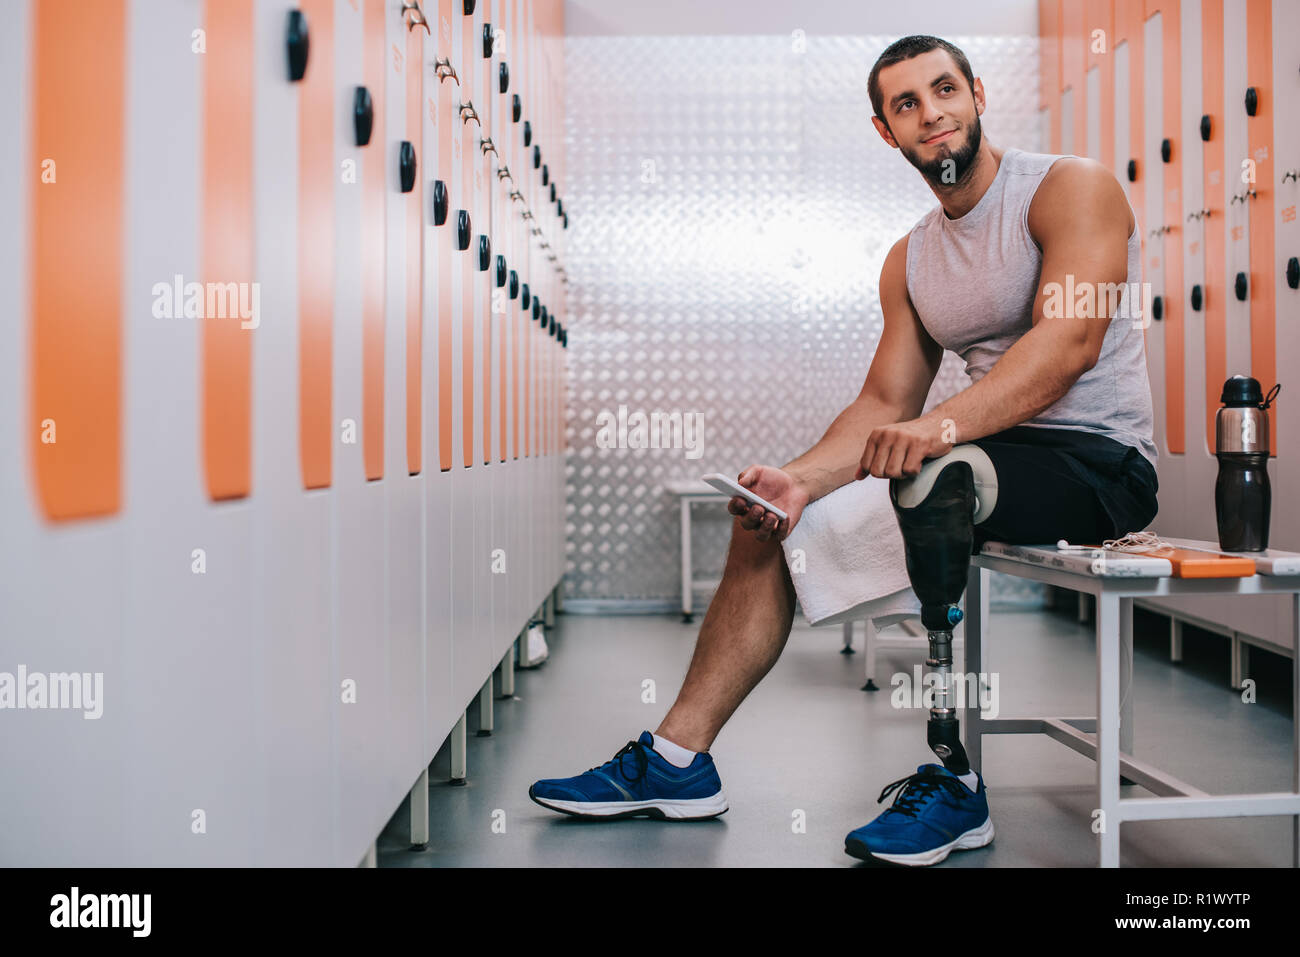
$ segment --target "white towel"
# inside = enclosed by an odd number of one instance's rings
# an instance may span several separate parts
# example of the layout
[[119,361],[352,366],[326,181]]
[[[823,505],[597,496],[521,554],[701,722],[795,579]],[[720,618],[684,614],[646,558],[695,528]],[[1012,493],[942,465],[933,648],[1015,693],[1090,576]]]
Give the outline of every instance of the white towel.
[[[906,570],[902,537],[889,496],[889,479],[870,476],[860,481],[852,481],[808,505],[792,533],[782,543],[800,604],[810,625],[827,625],[871,618],[879,629],[920,613],[920,604],[913,591]],[[794,571],[801,559],[804,571]],[[802,549],[802,559],[793,553]]]

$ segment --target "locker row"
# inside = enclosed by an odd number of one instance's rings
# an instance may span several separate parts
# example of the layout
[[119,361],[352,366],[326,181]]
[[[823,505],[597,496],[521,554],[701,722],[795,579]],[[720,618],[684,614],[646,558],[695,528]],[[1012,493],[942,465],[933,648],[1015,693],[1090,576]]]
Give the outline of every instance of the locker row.
[[[0,559],[0,671],[101,676],[100,716],[49,707],[8,712],[0,763],[26,786],[6,797],[0,862],[11,864],[356,864],[563,576],[566,309],[564,168],[560,0],[470,0],[104,0],[69,18],[51,2],[23,0],[0,47],[5,119],[17,134],[4,148],[0,268],[19,305],[0,318],[0,438],[16,453],[0,461],[5,546]],[[79,840],[60,840],[71,821]]]
[[[1160,510],[1153,527],[1162,534],[1214,541],[1215,421],[1224,381],[1233,374],[1253,375],[1266,389],[1282,384],[1271,414],[1269,478],[1276,490],[1300,484],[1300,423],[1289,407],[1287,371],[1300,365],[1300,225],[1295,218],[1300,195],[1300,130],[1294,106],[1300,96],[1300,6],[1288,0],[1039,0],[1042,76],[1039,93],[1053,151],[1089,156],[1107,165],[1128,192],[1143,241],[1143,280],[1152,284],[1152,320],[1145,333],[1159,454]],[[1247,599],[1227,595],[1188,619],[1270,649],[1293,653],[1288,609],[1283,598]],[[1300,514],[1274,508],[1273,540],[1281,548],[1300,548]],[[1153,602],[1177,620],[1193,603]]]

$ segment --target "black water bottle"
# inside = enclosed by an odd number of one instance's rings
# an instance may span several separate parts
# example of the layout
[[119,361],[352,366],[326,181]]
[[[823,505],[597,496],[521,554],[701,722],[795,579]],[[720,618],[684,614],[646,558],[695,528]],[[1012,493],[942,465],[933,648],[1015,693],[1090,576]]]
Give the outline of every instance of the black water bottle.
[[1262,551],[1268,548],[1271,495],[1267,466],[1270,450],[1267,409],[1280,390],[1280,384],[1275,384],[1266,398],[1262,396],[1259,382],[1250,376],[1234,375],[1225,382],[1221,398],[1223,406],[1216,414],[1216,454],[1219,466],[1215,489],[1216,514],[1220,548],[1226,551]]

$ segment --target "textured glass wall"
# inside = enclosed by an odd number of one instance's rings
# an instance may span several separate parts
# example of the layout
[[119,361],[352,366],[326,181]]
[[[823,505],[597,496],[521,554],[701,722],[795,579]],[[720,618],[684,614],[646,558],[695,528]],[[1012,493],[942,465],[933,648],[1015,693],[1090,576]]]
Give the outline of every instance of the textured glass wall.
[[[680,593],[678,504],[664,484],[714,471],[733,475],[751,463],[782,465],[814,444],[861,388],[883,324],[876,285],[886,251],[937,202],[919,174],[875,133],[866,88],[870,67],[893,37],[570,36],[566,48],[570,311],[566,596],[581,609],[583,598],[676,602]],[[948,37],[965,51],[987,92],[983,134],[998,146],[1041,151],[1035,38],[1029,37]],[[624,413],[677,413],[703,425],[698,446],[688,432],[680,448],[602,448],[600,415],[616,418]],[[695,506],[694,563],[697,577],[721,574],[732,519],[719,503]],[[968,385],[959,357],[948,353],[926,408]],[[1033,601],[1042,593],[1036,584],[997,576],[995,599]]]

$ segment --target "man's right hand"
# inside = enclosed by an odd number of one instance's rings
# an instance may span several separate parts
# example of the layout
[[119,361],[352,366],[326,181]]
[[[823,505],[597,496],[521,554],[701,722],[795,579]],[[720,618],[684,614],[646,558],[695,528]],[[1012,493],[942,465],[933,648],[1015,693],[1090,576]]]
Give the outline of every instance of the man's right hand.
[[778,541],[784,540],[797,523],[809,500],[808,493],[792,475],[780,468],[768,466],[752,465],[736,476],[738,483],[787,513],[787,519],[778,521],[776,515],[740,496],[733,496],[728,502],[728,512],[739,517],[742,528],[756,532],[757,540],[766,542],[774,538]]

